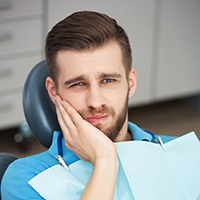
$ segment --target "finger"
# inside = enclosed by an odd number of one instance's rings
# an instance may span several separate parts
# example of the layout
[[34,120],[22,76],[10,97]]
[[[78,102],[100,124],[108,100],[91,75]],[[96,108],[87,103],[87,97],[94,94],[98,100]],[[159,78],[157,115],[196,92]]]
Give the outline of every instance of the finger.
[[66,111],[61,113],[63,113],[67,112],[67,113],[72,120],[75,124],[79,124],[83,119],[80,115],[74,108],[73,106],[66,101],[62,100],[60,96],[58,94],[55,98],[55,99],[58,104],[62,104],[62,105],[65,110]]
[[73,121],[69,115],[66,111],[62,104],[61,105],[61,101],[60,97],[56,97],[56,107],[59,119],[59,123],[63,124],[62,125],[62,129],[64,129],[65,131],[66,127],[70,135],[75,134],[77,130],[75,125]]
[[64,135],[65,133],[66,136],[69,135],[69,131],[65,123],[63,118],[57,105],[56,106],[56,111],[59,124]]
[[61,103],[63,106],[63,107],[68,114],[70,118],[71,118],[73,122],[76,126],[80,124],[83,119],[79,113],[67,102],[66,101],[62,101]]
[[56,110],[58,121],[60,125],[61,129],[63,133],[63,135],[66,135],[64,136],[69,137],[70,134],[69,127],[73,125],[74,124],[70,125],[71,118],[70,120],[69,116],[66,113],[63,107],[60,102],[62,102],[57,98],[56,97],[55,102]]
[[61,102],[62,102],[60,97],[58,96],[57,95],[55,99],[57,112],[59,111],[59,117],[62,118],[62,119],[65,124],[65,125],[69,126],[72,125],[72,123],[71,125],[72,121],[69,116],[65,109],[64,108]]

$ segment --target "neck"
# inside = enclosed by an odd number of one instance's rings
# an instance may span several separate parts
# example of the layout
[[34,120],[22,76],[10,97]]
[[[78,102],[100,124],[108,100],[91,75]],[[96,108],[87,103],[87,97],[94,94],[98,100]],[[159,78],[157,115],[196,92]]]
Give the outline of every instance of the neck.
[[126,119],[122,127],[122,128],[117,136],[114,141],[115,142],[130,141],[133,139],[132,136],[132,134],[128,132],[128,117],[126,117]]

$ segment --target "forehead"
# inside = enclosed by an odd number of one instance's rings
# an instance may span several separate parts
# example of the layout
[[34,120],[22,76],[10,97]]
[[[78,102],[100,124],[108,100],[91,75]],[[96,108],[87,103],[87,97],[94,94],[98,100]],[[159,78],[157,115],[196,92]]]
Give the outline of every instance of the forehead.
[[106,73],[114,72],[124,74],[125,72],[125,67],[122,60],[122,52],[120,47],[117,42],[111,41],[106,44],[100,47],[96,48],[92,50],[77,51],[67,50],[62,50],[57,53],[56,61],[59,73],[59,77],[63,75],[64,76],[71,76],[88,74],[94,74],[94,73],[98,74],[103,72]]

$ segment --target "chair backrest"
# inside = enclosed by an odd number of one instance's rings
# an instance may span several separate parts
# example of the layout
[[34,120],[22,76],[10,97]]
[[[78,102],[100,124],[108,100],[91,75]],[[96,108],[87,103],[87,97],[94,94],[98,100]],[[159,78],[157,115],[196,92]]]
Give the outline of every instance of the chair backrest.
[[[10,163],[17,159],[18,158],[14,155],[9,153],[0,153],[0,189],[1,187],[1,183],[4,173],[6,170],[6,169]],[[1,200],[1,189],[0,191],[0,200]]]
[[53,131],[58,130],[59,132],[60,128],[60,127],[57,120],[56,114],[55,107],[50,98],[49,97],[48,93],[45,86],[45,81],[47,77],[48,75],[49,77],[48,67],[46,61],[41,61],[43,62],[38,63],[30,72],[25,82],[23,92],[23,107],[25,116],[28,124],[33,133],[40,142],[43,145],[48,148],[51,144],[52,139]]

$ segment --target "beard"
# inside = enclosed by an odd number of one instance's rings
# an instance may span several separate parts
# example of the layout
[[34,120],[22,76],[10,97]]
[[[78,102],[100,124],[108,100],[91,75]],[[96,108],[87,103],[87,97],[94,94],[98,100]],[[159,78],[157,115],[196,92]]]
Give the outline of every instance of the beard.
[[124,124],[127,117],[128,111],[128,100],[129,98],[127,93],[125,101],[122,108],[118,114],[117,115],[113,107],[105,106],[100,107],[102,108],[95,108],[91,107],[86,110],[78,111],[79,113],[83,118],[83,119],[89,116],[97,114],[106,114],[112,117],[114,120],[110,125],[108,128],[104,128],[102,124],[99,124],[93,125],[101,131],[109,138],[110,138],[113,142],[120,132]]

